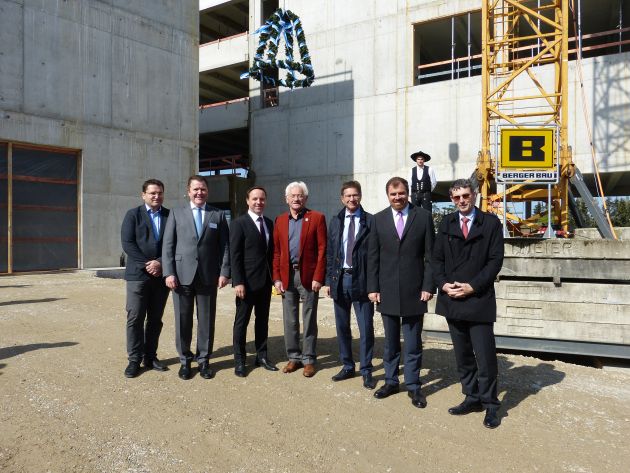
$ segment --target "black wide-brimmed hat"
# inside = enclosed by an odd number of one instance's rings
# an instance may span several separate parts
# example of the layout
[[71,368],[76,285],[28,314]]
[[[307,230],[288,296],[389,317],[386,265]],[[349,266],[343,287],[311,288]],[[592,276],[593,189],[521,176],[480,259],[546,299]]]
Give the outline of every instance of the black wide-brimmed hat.
[[423,158],[425,162],[427,162],[431,160],[431,156],[421,151],[418,151],[410,155],[411,160],[415,162],[418,157],[422,157]]

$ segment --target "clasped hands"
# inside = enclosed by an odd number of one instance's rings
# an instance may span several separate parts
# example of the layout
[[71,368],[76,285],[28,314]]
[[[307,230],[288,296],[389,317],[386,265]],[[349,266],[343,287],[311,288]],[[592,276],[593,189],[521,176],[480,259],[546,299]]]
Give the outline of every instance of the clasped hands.
[[461,283],[456,281],[452,283],[445,283],[441,289],[450,297],[456,299],[461,299],[469,296],[473,294],[474,290],[470,284],[466,283]]

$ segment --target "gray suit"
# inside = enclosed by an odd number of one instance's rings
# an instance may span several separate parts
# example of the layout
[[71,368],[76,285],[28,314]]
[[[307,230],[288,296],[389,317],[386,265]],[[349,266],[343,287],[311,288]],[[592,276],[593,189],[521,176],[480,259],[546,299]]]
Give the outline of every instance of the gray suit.
[[217,288],[219,276],[230,277],[229,248],[229,230],[223,211],[207,205],[204,210],[202,233],[198,238],[190,202],[185,207],[171,210],[164,233],[162,265],[164,277],[175,276],[180,284],[174,291],[173,299],[175,311],[176,339],[176,347],[182,364],[189,362],[194,358],[190,349],[192,334],[194,305],[196,299],[197,309],[197,361],[201,363],[207,361],[213,350],[214,328],[215,321]]

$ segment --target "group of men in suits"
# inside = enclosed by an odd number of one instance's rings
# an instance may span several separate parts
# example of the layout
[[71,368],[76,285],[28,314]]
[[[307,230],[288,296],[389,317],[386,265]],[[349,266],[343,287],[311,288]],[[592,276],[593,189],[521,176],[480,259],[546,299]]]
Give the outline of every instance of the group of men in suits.
[[[420,383],[423,317],[437,285],[438,299],[435,312],[447,318],[465,400],[448,411],[455,416],[485,410],[484,427],[498,427],[497,366],[493,327],[497,312],[493,283],[501,268],[503,256],[502,230],[497,218],[474,207],[476,195],[470,180],[456,180],[448,192],[457,211],[445,216],[436,235],[431,213],[409,202],[409,184],[404,178],[394,177],[385,184],[389,206],[373,216],[361,207],[361,185],[355,181],[343,183],[340,196],[343,207],[327,226],[324,215],[307,208],[308,188],[302,181],[291,182],[284,191],[288,210],[273,221],[263,215],[267,197],[265,189],[257,186],[247,191],[248,212],[232,221],[229,231],[223,212],[207,205],[208,186],[203,176],[192,176],[188,182],[189,206],[169,211],[162,207],[164,184],[152,179],[143,184],[144,205],[127,212],[122,231],[123,248],[127,254],[127,344],[129,363],[124,375],[132,378],[139,373],[141,360],[148,369],[166,370],[156,355],[161,319],[168,293],[161,278],[173,292],[176,328],[176,344],[181,366],[178,374],[183,380],[192,377],[191,361],[196,358],[201,376],[208,379],[215,375],[208,362],[213,346],[217,289],[225,286],[231,276],[237,301],[233,337],[236,376],[247,376],[245,341],[247,326],[254,310],[256,365],[272,371],[279,370],[268,358],[267,341],[269,309],[272,285],[282,295],[284,338],[288,361],[281,371],[288,374],[302,368],[305,378],[316,374],[317,344],[317,308],[320,288],[333,298],[341,369],[331,380],[342,381],[356,376],[349,317],[353,307],[359,329],[359,369],[365,389],[375,389],[377,383],[372,375],[374,346],[374,307],[381,313],[385,332],[384,354],[385,384],[373,394],[379,400],[399,392],[399,365],[404,360],[403,379],[413,406],[423,408],[428,404]],[[195,301],[197,305],[197,353],[194,357],[190,349]],[[300,303],[302,307],[303,334],[300,338]]]

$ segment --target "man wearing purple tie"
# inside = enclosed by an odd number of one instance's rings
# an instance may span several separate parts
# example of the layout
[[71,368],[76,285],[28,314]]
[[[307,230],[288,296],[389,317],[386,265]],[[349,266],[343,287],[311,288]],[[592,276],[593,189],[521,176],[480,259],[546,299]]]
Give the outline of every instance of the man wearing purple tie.
[[386,183],[386,192],[391,206],[374,215],[374,224],[368,244],[368,276],[367,287],[369,299],[377,304],[377,309],[381,312],[385,333],[385,343],[383,359],[385,370],[386,384],[376,391],[374,395],[379,400],[399,392],[399,366],[401,359],[400,333],[402,328],[404,343],[404,381],[413,405],[420,408],[426,407],[426,397],[421,393],[420,373],[422,354],[421,336],[424,314],[427,309],[427,302],[432,298],[434,287],[429,263],[434,240],[434,230],[431,215],[428,211],[409,203],[409,189],[407,180],[396,176]]

